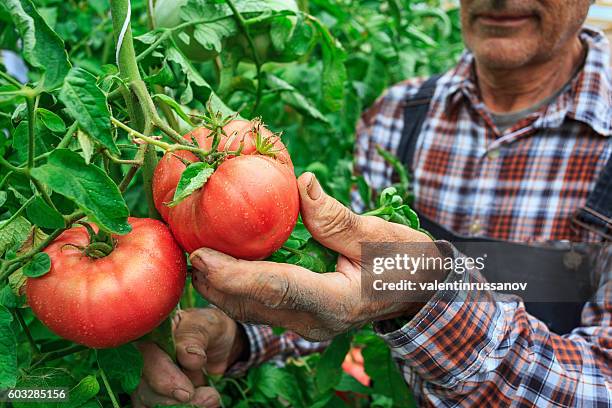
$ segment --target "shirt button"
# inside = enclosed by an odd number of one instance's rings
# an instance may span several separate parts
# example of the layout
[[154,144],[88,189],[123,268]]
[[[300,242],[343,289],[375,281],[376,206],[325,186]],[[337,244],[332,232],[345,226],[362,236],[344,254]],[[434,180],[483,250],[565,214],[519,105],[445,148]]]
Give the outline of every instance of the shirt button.
[[490,150],[487,152],[487,156],[490,160],[494,160],[500,157],[500,150],[499,148],[495,148],[495,149]]
[[474,235],[478,234],[482,231],[482,227],[481,223],[479,219],[477,219],[470,225],[469,229],[470,233]]

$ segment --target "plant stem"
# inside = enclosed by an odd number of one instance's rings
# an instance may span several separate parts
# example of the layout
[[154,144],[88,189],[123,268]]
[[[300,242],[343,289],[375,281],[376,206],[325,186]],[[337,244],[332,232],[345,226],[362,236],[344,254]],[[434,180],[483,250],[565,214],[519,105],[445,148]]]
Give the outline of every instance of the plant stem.
[[103,151],[104,156],[111,160],[113,162],[119,164],[129,165],[138,166],[142,165],[142,161],[121,159],[114,156],[107,150]]
[[174,144],[170,144],[156,139],[152,137],[146,136],[124,124],[120,121],[115,118],[111,118],[111,122],[116,126],[124,130],[133,138],[141,139],[142,140],[149,144],[157,146],[166,151],[171,152],[179,150],[184,150],[196,153],[207,155],[209,152],[199,148],[193,146],[189,146]]
[[254,43],[253,39],[250,34],[248,27],[244,18],[241,14],[236,7],[233,0],[226,0],[226,2],[232,11],[236,19],[241,30],[247,39],[247,40],[252,51],[253,59],[256,66],[256,74],[258,83],[257,88],[256,100],[251,113],[254,114],[256,111],[261,101],[263,86],[262,81],[262,65]]
[[144,158],[144,162],[142,168],[142,172],[144,188],[149,210],[149,217],[155,219],[161,219],[160,215],[156,208],[153,197],[152,186],[152,182],[154,173],[157,163],[157,156],[154,147],[149,145],[146,149]]
[[22,84],[14,78],[6,73],[2,71],[0,71],[0,77],[4,78],[6,80],[13,85],[17,86],[18,87],[22,87]]
[[57,209],[51,199],[49,195],[44,188],[44,186],[36,179],[32,177],[30,177],[30,179],[34,185],[36,189],[43,198],[46,203],[52,208],[57,211]]
[[2,274],[0,272],[0,282],[4,281],[12,272],[10,266],[22,264],[24,261],[28,261],[30,258],[44,249],[64,231],[72,225],[72,224],[85,216],[85,214],[79,211],[77,211],[70,215],[65,216],[66,228],[61,228],[54,231],[38,245],[25,254],[8,261],[3,266]]
[[2,188],[9,178],[13,173],[13,171],[9,171],[3,178],[0,182],[0,189]]
[[[105,372],[100,365],[98,360],[98,362],[99,372],[105,387],[110,398],[113,406],[115,408],[121,408],[117,400],[111,387]],[[97,353],[96,355],[96,360],[97,358]]]
[[[139,70],[136,61],[136,57],[134,49],[132,32],[131,27],[131,23],[128,22],[127,28],[125,32],[119,53],[119,69],[122,77],[128,81],[140,80],[141,79]],[[110,2],[113,25],[113,29],[115,36],[115,41],[118,41],[119,34],[122,29],[127,16],[128,6],[128,0],[111,0]]]
[[29,135],[28,144],[28,156],[27,169],[31,169],[34,165],[35,143],[35,106],[34,99],[31,97],[26,98],[28,113],[28,137]]
[[34,195],[27,200],[8,220],[4,221],[2,225],[0,225],[0,231],[1,231],[13,221],[18,217],[21,215],[21,214],[28,206],[32,202],[36,199],[36,195]]
[[18,321],[26,335],[29,344],[32,350],[33,356],[37,356],[41,353],[35,341],[32,336],[28,326],[27,325],[20,310],[17,308],[15,308],[14,311]]
[[3,157],[0,154],[0,165],[1,165],[14,172],[23,174],[27,170],[18,167],[14,165],[9,162]]
[[57,350],[42,354],[39,359],[33,362],[33,364],[29,367],[32,369],[41,364],[63,358],[63,357],[87,350],[89,349],[85,346],[79,345],[73,345]]

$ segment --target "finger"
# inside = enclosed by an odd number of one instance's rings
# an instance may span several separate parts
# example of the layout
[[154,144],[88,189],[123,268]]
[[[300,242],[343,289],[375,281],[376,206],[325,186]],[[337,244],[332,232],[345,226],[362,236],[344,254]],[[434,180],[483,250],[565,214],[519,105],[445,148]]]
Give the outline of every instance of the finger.
[[358,257],[360,253],[360,240],[367,240],[368,234],[372,232],[367,226],[370,222],[367,218],[359,216],[332,197],[325,193],[314,174],[308,172],[301,175],[298,179],[298,186],[300,197],[300,207],[303,222],[315,239],[323,245],[329,248],[352,258]]
[[205,366],[207,359],[206,350],[207,352],[210,337],[209,334],[210,326],[215,324],[204,310],[200,312],[197,310],[188,310],[182,312],[180,322],[178,323],[174,332],[177,355],[177,359],[182,368],[195,371],[200,370]]
[[221,398],[218,392],[214,388],[210,387],[200,387],[196,389],[194,398],[190,403],[199,407],[212,408],[217,408],[221,406],[220,402]]
[[160,406],[182,405],[184,402],[158,394],[145,382],[142,380],[137,390],[132,396],[132,403],[135,408],[148,408]]
[[171,398],[183,403],[188,402],[193,396],[194,392],[194,388],[191,382],[183,372],[175,364],[165,352],[160,349],[157,345],[148,342],[139,344],[139,348],[143,356],[144,363],[143,370],[143,377],[154,392],[164,397]]
[[332,197],[325,193],[313,173],[304,173],[298,179],[298,185],[300,196],[300,203],[303,222],[315,239],[323,245],[352,259],[359,259],[361,251],[361,242],[428,242],[432,240],[425,234],[403,225],[392,223],[374,216],[359,216]]
[[[194,280],[194,285],[198,285],[197,290],[210,302],[226,312],[229,316],[238,321],[282,327],[296,332],[307,340],[316,341],[328,340],[339,332],[346,330],[350,326],[341,324],[347,320],[342,317],[350,307],[339,310],[324,306],[316,307],[311,304],[311,308],[318,310],[314,313],[300,311],[296,309],[272,309],[254,301],[245,300],[239,296],[234,296],[221,292],[210,286],[204,280]],[[209,367],[210,373],[221,374],[223,370],[217,372],[214,367]],[[332,323],[327,325],[321,325],[321,319]]]
[[196,388],[199,387],[208,385],[208,383],[205,372],[202,369],[198,370],[193,370],[183,369],[183,370],[185,374]]
[[317,274],[299,266],[261,261],[248,261],[240,260],[207,248],[201,248],[193,253],[190,259],[195,269],[192,276],[196,289],[200,290],[203,284],[207,285],[224,294],[239,297],[246,301],[253,301],[271,309],[290,309],[314,312],[318,312],[322,307],[328,306],[330,290],[333,292],[337,290],[329,287],[335,283],[335,273],[323,274]]

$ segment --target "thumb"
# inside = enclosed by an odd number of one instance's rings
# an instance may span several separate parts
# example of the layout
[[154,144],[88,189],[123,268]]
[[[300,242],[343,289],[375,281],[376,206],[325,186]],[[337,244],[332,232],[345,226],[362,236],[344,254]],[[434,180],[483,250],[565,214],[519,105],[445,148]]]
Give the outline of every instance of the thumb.
[[182,368],[189,370],[201,370],[205,365],[207,361],[207,351],[210,337],[207,329],[206,316],[197,309],[192,309],[180,312],[180,320],[177,325],[174,332],[177,355],[177,359]]
[[308,172],[301,175],[298,179],[302,219],[306,227],[317,241],[325,246],[350,258],[360,257],[360,241],[367,240],[367,225],[370,221],[370,217],[363,217],[356,214],[332,197],[325,193],[314,174]]

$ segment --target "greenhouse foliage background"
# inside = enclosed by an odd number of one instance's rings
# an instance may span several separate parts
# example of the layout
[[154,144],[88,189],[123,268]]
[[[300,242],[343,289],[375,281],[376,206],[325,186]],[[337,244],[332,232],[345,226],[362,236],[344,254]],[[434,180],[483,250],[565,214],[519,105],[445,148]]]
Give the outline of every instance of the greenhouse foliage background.
[[[266,21],[277,12],[282,20],[284,7],[291,9],[289,0],[235,0],[253,22],[255,30],[271,31],[271,40],[261,46],[258,66],[244,43],[226,41],[215,31],[224,27],[213,26],[199,38],[220,53],[212,58],[194,58],[179,42],[192,42],[184,34],[155,27],[158,19],[145,1],[133,0],[131,21],[141,73],[152,94],[161,95],[162,112],[203,112],[209,98],[219,108],[240,112],[245,118],[260,117],[271,130],[282,132],[298,173],[315,171],[327,191],[348,206],[351,186],[363,183],[352,175],[355,126],[360,115],[388,86],[411,77],[426,76],[445,71],[455,63],[463,49],[460,31],[458,10],[445,2],[430,0],[298,0],[300,25],[291,38],[292,44],[279,44],[283,24],[257,26],[257,18]],[[238,379],[222,378],[212,381],[222,394],[224,406],[271,406],[322,407],[343,404],[337,395],[348,392],[351,406],[411,406],[410,394],[391,361],[388,349],[367,327],[336,340],[324,354],[289,360],[283,367],[268,363],[251,370],[247,376]],[[71,389],[73,397],[68,404],[57,403],[56,407],[82,407],[111,406],[110,396],[100,378],[97,361],[103,361],[110,383],[122,406],[129,405],[129,395],[139,382],[142,359],[132,345],[97,352],[77,348],[52,334],[30,312],[19,289],[19,277],[14,277],[0,292],[0,304],[16,317],[10,325],[0,325],[0,351],[15,346],[18,366],[15,376],[18,387],[62,385]],[[115,39],[108,0],[21,0],[21,4],[32,4],[44,22],[62,39],[71,63],[94,75],[111,102],[118,75],[115,59]],[[27,160],[26,104],[18,98],[0,95],[0,154],[16,165]],[[42,94],[37,103],[43,113],[36,126],[36,155],[44,155],[60,143],[70,119],[52,92]],[[0,169],[0,223],[10,220],[31,193],[29,182]],[[8,5],[19,1],[0,2],[0,48],[16,54],[3,53],[5,65],[15,55],[23,55],[23,26],[17,27]],[[373,380],[373,387],[364,387],[338,368],[345,354],[339,352],[348,341],[363,348],[367,372]],[[148,209],[139,173],[124,195],[132,216],[148,216]],[[207,7],[222,0],[188,0],[186,6],[191,11],[180,18],[206,19]],[[96,161],[96,151],[82,139],[70,141],[70,147]],[[206,303],[189,288],[182,300],[182,307],[202,306]],[[173,115],[173,126],[184,132],[190,130],[189,116]],[[41,67],[31,67],[27,80],[34,83],[41,78]],[[133,157],[133,145],[118,143],[124,158]],[[273,52],[292,46],[293,57],[277,58]],[[0,385],[10,383],[1,371],[5,362],[0,355]],[[101,160],[110,175],[122,171]],[[110,103],[116,116],[126,116],[119,105]],[[0,78],[0,90],[11,89],[11,84]],[[31,341],[37,342],[42,356],[32,352]],[[68,214],[72,204],[55,202],[59,206],[65,204]],[[27,325],[31,338],[19,326]],[[0,252],[10,251],[4,242]],[[16,407],[36,406],[14,403]]]

